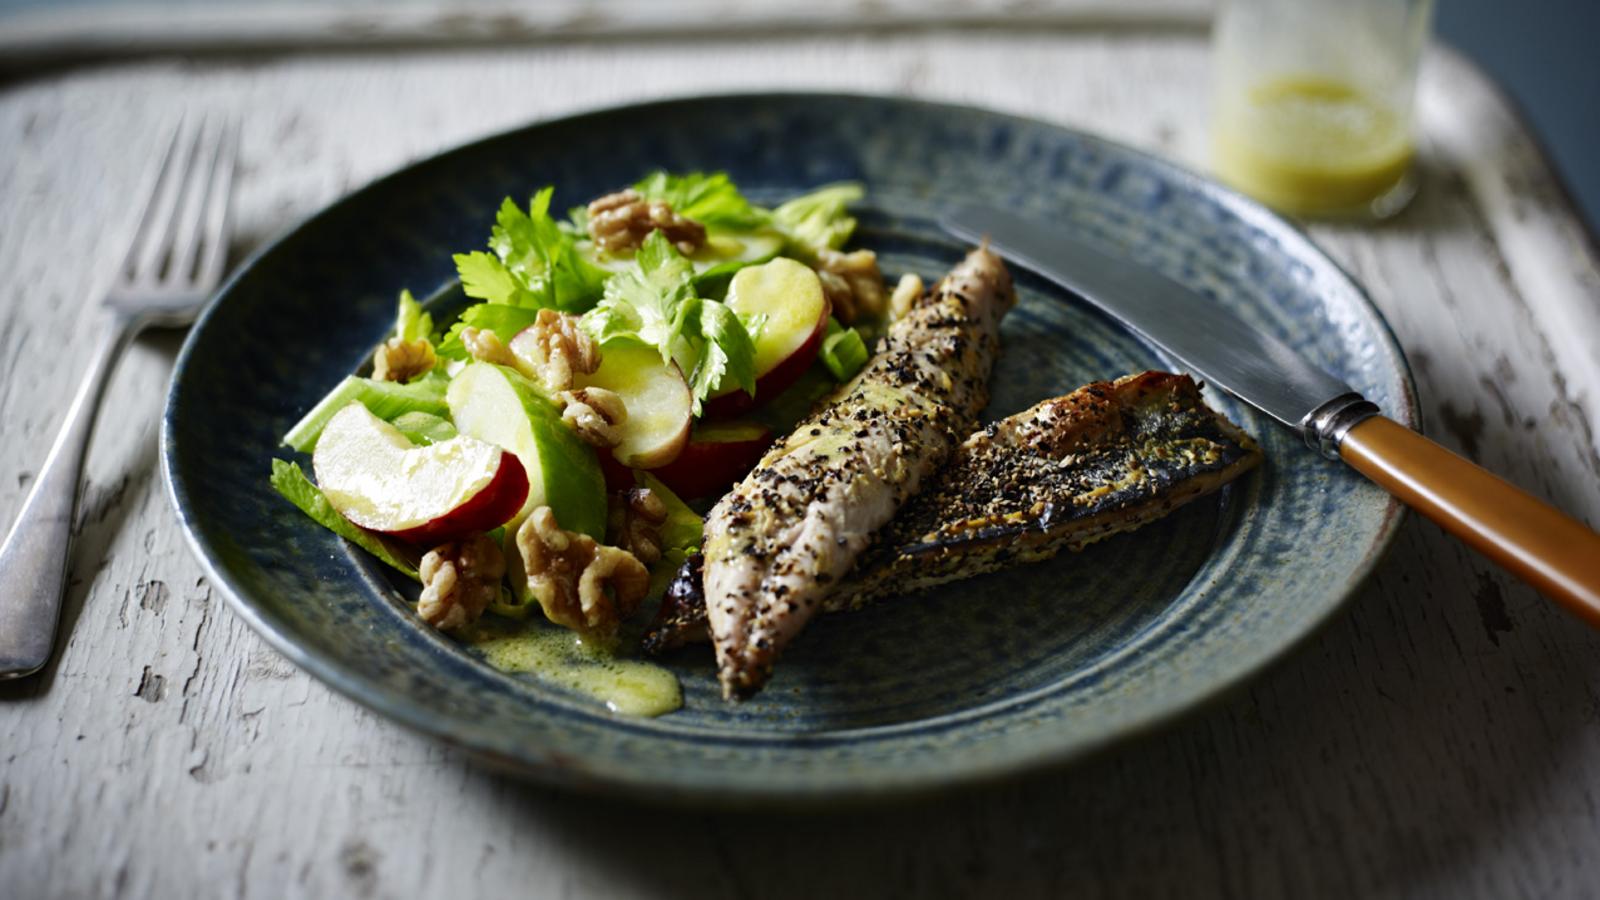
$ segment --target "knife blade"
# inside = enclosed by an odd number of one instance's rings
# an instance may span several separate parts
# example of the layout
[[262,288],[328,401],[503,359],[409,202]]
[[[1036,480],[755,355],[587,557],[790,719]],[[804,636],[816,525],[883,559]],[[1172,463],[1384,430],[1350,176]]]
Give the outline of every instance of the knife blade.
[[[1050,227],[1006,211],[982,205],[962,205],[941,219],[947,231],[975,243],[985,239],[1003,255],[1059,284],[1165,350],[1206,381],[1225,390],[1285,424],[1304,431],[1333,404],[1364,416],[1378,412],[1346,383],[1315,366],[1281,340],[1253,326],[1222,305],[1150,269],[1113,256]],[[1329,456],[1320,435],[1308,434],[1308,441]]]
[[987,241],[997,252],[1057,283],[1171,354],[1202,378],[1301,432],[1307,443],[1326,457],[1344,462],[1481,553],[1600,629],[1600,534],[1534,496],[1389,418],[1344,382],[1312,364],[1283,341],[1255,327],[1223,306],[1155,271],[1110,254],[1043,224],[993,207],[966,204],[950,211],[941,222],[950,233],[974,242]]

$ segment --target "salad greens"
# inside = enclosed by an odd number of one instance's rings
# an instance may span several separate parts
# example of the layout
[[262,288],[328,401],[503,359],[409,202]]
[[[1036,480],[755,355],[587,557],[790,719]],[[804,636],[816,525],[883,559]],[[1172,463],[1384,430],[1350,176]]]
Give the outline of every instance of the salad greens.
[[[432,370],[403,382],[346,376],[284,435],[284,444],[301,453],[313,453],[330,420],[356,401],[420,447],[457,438],[459,426],[446,392],[471,356],[460,335],[468,327],[491,332],[508,345],[547,308],[579,316],[580,326],[603,347],[619,342],[647,347],[680,373],[692,399],[692,419],[701,417],[708,399],[737,387],[754,398],[757,385],[756,348],[770,322],[765,314],[742,315],[723,300],[733,273],[782,255],[814,267],[822,251],[840,249],[858,225],[848,207],[863,196],[859,184],[833,184],[769,209],[751,202],[724,172],[673,174],[655,171],[632,186],[643,198],[668,203],[677,214],[704,225],[707,244],[687,256],[659,231],[651,231],[636,251],[608,254],[588,239],[586,207],[575,208],[561,221],[550,215],[554,187],[538,189],[524,208],[508,197],[499,205],[485,248],[453,255],[463,294],[473,300],[446,329],[406,290],[397,299],[393,336],[403,343],[428,342],[439,360]],[[847,381],[865,364],[868,354],[862,332],[831,319],[814,364],[769,389],[757,417],[783,428],[790,424],[837,380]],[[409,578],[418,579],[419,549],[349,522],[295,462],[273,459],[272,487],[316,522],[356,544]],[[699,548],[704,521],[652,472],[671,480],[664,469],[632,471],[633,480],[659,496],[669,512],[660,532],[663,556],[652,568],[652,597],[658,597],[683,561]],[[525,618],[537,604],[502,587],[490,611],[511,618]],[[552,461],[535,459],[527,474],[537,482]],[[558,478],[571,478],[571,467],[589,457],[560,461]],[[504,526],[489,533],[498,544],[506,539]],[[684,424],[679,441],[689,441],[690,427]],[[574,440],[577,449],[591,455],[590,446]],[[459,429],[473,434],[464,417]],[[592,511],[603,522],[604,508]]]
[[504,343],[509,343],[518,332],[535,323],[538,308],[504,305],[490,302],[473,305],[465,309],[436,347],[437,355],[445,359],[466,360],[470,358],[470,354],[460,338],[461,333],[467,326],[492,332]]
[[785,202],[772,211],[772,222],[787,238],[786,250],[803,261],[813,262],[822,249],[837,250],[852,237],[858,221],[848,213],[848,205],[859,201],[863,195],[862,186],[854,183],[840,183],[827,186]]
[[635,256],[635,267],[613,277],[606,285],[603,300],[583,318],[583,327],[602,345],[618,339],[630,339],[658,349],[664,364],[675,362],[684,373],[692,391],[695,415],[700,413],[703,401],[727,381],[755,394],[754,345],[747,325],[726,304],[696,296],[693,266],[659,230],[650,232]]
[[398,543],[354,525],[332,507],[324,495],[306,476],[298,464],[274,458],[272,462],[271,484],[278,492],[315,521],[367,551],[386,564],[412,579],[418,579],[417,565]]
[[768,223],[772,213],[750,203],[737,188],[725,172],[674,175],[659,171],[646,177],[634,185],[634,190],[648,199],[665,201],[680,215],[705,225],[708,230],[750,230]]
[[458,254],[454,257],[465,294],[492,303],[535,309],[553,308],[568,312],[583,312],[598,299],[609,272],[585,259],[578,250],[576,236],[559,226],[548,212],[554,188],[548,185],[534,195],[525,214],[509,197],[502,202],[489,241],[490,253],[479,251]]

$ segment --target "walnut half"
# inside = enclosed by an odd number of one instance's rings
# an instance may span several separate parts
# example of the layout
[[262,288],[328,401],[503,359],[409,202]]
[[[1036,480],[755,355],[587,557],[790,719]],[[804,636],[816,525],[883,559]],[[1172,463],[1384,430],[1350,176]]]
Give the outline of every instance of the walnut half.
[[550,621],[588,635],[610,638],[622,621],[636,610],[649,589],[649,570],[630,553],[615,547],[600,545],[587,535],[562,530],[549,506],[537,507],[516,531],[515,542],[526,572],[528,587]]
[[638,249],[650,232],[658,230],[684,254],[692,253],[706,242],[706,231],[703,225],[676,213],[667,202],[659,200],[648,200],[634,189],[630,188],[597,198],[588,205],[588,233],[597,246],[611,253],[628,252]]
[[429,551],[420,562],[419,576],[424,586],[417,607],[418,614],[431,625],[442,630],[455,629],[476,621],[498,594],[506,569],[504,557],[496,542],[482,533],[443,544]]
[[622,397],[612,391],[597,386],[559,393],[557,399],[563,404],[562,419],[585,442],[597,448],[608,449],[618,445],[622,438],[622,425],[627,421],[628,413]]
[[580,326],[578,316],[541,308],[532,327],[533,341],[526,343],[516,341],[519,370],[526,366],[531,374],[541,380],[552,393],[571,389],[576,375],[593,373],[599,368],[602,358],[599,346]]
[[517,359],[512,352],[493,331],[471,327],[462,328],[459,337],[464,347],[474,359],[498,365],[510,366],[521,370]]
[[431,371],[437,360],[434,349],[428,339],[420,338],[407,342],[396,336],[389,339],[375,350],[373,358],[373,379],[380,381],[394,381],[403,383]]
[[847,326],[861,316],[878,316],[884,312],[887,295],[875,253],[870,250],[858,250],[848,253],[823,248],[817,255],[815,269],[832,307],[833,315]]

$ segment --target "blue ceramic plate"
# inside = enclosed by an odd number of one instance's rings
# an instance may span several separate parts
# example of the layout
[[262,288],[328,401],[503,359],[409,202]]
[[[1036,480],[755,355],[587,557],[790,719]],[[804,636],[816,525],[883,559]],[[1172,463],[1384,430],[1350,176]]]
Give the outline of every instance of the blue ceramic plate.
[[[727,170],[751,195],[770,202],[827,182],[853,178],[868,187],[858,244],[879,250],[886,272],[939,277],[964,251],[934,224],[945,206],[973,197],[1021,211],[1147,264],[1229,306],[1340,376],[1405,423],[1415,419],[1413,387],[1397,342],[1357,285],[1298,231],[1250,202],[1163,161],[1075,131],[982,110],[893,99],[829,95],[763,95],[688,99],[608,110],[528,127],[452,151],[385,178],[326,209],[245,264],[189,336],[178,362],[161,437],[171,498],[201,560],[238,613],[285,655],[343,693],[411,727],[551,783],[718,802],[792,801],[906,792],[983,779],[1072,759],[1190,708],[1263,668],[1335,611],[1380,557],[1397,527],[1399,506],[1354,474],[1307,451],[1297,436],[1221,393],[1209,400],[1260,440],[1268,463],[1229,489],[1147,528],[1048,563],[813,622],[761,696],[736,706],[719,699],[709,651],[675,659],[686,707],[661,719],[626,719],[538,679],[500,674],[417,621],[379,565],[304,517],[270,490],[266,476],[281,434],[338,379],[358,368],[390,325],[395,293],[443,291],[454,279],[450,252],[481,246],[500,200],[555,183],[559,209],[628,183],[650,170]],[[1022,303],[1006,322],[989,415],[996,418],[1091,381],[1172,363],[1104,317],[1028,272],[1017,272]]]

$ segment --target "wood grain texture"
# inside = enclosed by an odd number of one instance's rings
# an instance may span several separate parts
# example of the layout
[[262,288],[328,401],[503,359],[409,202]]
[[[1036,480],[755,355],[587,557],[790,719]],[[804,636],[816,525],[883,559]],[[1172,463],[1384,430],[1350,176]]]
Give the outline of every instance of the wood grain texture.
[[[1594,896],[1600,878],[1600,638],[1420,520],[1409,520],[1391,556],[1338,620],[1265,677],[1180,726],[1069,771],[904,808],[796,818],[636,809],[533,790],[488,772],[340,698],[281,659],[223,607],[184,546],[156,475],[156,422],[177,338],[144,338],[121,365],[91,451],[60,655],[42,677],[0,689],[0,884],[9,896],[874,896]],[[117,64],[13,82],[0,96],[0,513],[9,521],[48,442],[93,335],[89,300],[105,287],[140,202],[138,178],[183,107],[247,109],[237,207],[239,249],[252,248],[325,202],[405,162],[478,135],[593,105],[708,89],[849,88],[978,103],[1085,127],[1198,165],[1203,145],[1205,50],[1197,35],[930,30],[894,34],[553,44],[512,50]],[[1436,53],[1424,76],[1424,190],[1402,217],[1379,228],[1314,227],[1313,236],[1368,286],[1411,354],[1431,435],[1593,525],[1600,522],[1595,256],[1529,138],[1492,89],[1456,57]]]

